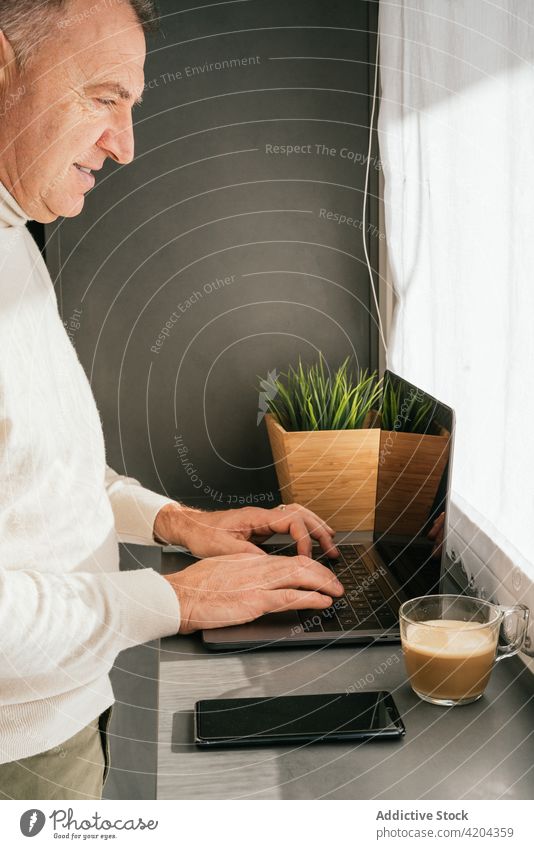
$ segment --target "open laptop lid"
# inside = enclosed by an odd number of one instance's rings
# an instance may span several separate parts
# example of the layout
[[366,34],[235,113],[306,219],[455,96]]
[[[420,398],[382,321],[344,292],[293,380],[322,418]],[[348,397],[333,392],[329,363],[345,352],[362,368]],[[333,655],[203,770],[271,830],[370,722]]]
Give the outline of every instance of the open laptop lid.
[[408,597],[414,597],[439,591],[442,570],[446,568],[445,546],[443,542],[447,526],[455,420],[454,411],[434,397],[390,371],[386,371],[384,377],[380,448],[374,533],[374,545],[382,559],[394,575]]

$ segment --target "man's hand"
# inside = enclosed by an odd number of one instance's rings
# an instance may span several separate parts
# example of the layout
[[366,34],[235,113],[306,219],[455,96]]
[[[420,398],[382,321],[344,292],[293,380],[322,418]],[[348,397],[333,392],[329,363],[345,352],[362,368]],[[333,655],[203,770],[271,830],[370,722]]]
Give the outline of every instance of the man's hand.
[[221,627],[249,622],[266,613],[297,609],[324,609],[333,603],[333,597],[343,595],[343,587],[328,568],[304,556],[291,557],[271,556],[263,554],[240,553],[221,557],[215,557],[202,560],[179,572],[164,576],[178,596],[181,612],[180,633],[190,633],[196,630]]
[[434,546],[432,550],[431,556],[436,557],[441,555],[444,536],[445,514],[443,511],[435,520],[428,534],[428,538],[434,542]]
[[161,542],[183,545],[198,557],[208,557],[237,553],[262,553],[254,542],[262,542],[275,533],[291,535],[296,542],[299,555],[310,556],[312,551],[312,538],[318,540],[327,556],[336,557],[338,553],[333,543],[334,530],[311,511],[297,504],[293,504],[271,509],[252,507],[224,511],[206,512],[191,509],[172,503],[162,508],[157,515],[154,527],[155,538]]

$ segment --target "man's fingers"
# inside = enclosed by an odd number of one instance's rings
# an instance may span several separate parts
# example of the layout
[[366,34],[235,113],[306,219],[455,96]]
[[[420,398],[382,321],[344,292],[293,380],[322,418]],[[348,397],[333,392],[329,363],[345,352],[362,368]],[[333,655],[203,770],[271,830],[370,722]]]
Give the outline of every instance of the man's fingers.
[[314,513],[306,508],[301,508],[305,511],[303,517],[308,529],[310,535],[320,543],[321,547],[327,556],[333,557],[337,557],[339,553],[333,542],[333,537],[335,533],[331,527]]
[[330,533],[325,530],[324,526],[318,526],[311,520],[307,520],[306,523],[310,536],[318,541],[324,553],[329,557],[333,559],[339,557],[339,552],[334,544]]
[[[338,552],[332,541],[335,532],[330,526],[309,509],[297,504],[292,504],[287,506],[288,515],[289,531],[294,539],[297,540],[297,549],[299,554],[311,556],[311,542],[310,537],[317,540],[326,554],[331,557],[338,557]],[[295,526],[295,532],[291,529]]]
[[441,513],[435,520],[427,536],[431,539],[436,539],[440,533],[442,533],[444,529],[445,515],[444,513]]
[[309,523],[311,522],[313,527],[318,529],[322,529],[331,536],[333,536],[335,532],[327,523],[316,514],[308,508],[297,505],[302,512],[306,522]]
[[276,612],[288,610],[305,609],[325,609],[333,604],[332,598],[319,592],[298,590],[294,589],[282,589],[278,590],[265,591],[264,600],[264,613]]
[[297,551],[299,555],[303,555],[307,557],[311,557],[312,549],[312,544],[306,524],[301,518],[293,518],[289,527],[289,532],[292,537],[297,543]]
[[342,585],[333,573],[325,566],[304,556],[290,558],[274,556],[269,559],[276,562],[269,566],[277,588],[288,588],[318,591],[332,595],[339,596],[343,594],[344,590]]
[[304,555],[311,558],[312,550],[312,539],[317,540],[326,555],[333,558],[337,557],[339,553],[333,542],[332,537],[323,524],[318,525],[313,514],[310,517],[306,516],[293,519],[290,524],[289,528],[289,532],[293,538],[297,543],[297,551],[299,555]]

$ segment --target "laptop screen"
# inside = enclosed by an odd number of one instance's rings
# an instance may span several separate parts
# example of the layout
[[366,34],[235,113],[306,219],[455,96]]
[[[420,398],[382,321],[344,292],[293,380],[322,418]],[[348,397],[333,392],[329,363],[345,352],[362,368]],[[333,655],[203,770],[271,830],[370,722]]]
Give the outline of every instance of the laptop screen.
[[454,432],[454,411],[422,390],[387,370],[384,379],[376,504],[374,523],[374,545],[408,597],[414,597],[439,591],[442,562],[445,556],[443,538],[446,529]]

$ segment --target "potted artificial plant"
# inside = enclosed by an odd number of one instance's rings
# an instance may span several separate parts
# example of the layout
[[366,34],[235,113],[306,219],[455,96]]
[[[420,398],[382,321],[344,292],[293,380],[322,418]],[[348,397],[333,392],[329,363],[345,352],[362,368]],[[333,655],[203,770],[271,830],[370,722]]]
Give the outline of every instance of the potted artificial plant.
[[380,432],[377,426],[377,410],[382,386],[376,374],[359,371],[355,374],[351,371],[348,358],[335,372],[329,372],[321,355],[319,362],[310,366],[290,367],[288,372],[260,381],[269,412],[266,416],[266,424],[283,503],[299,502],[315,512],[336,530],[372,530],[374,526]]

